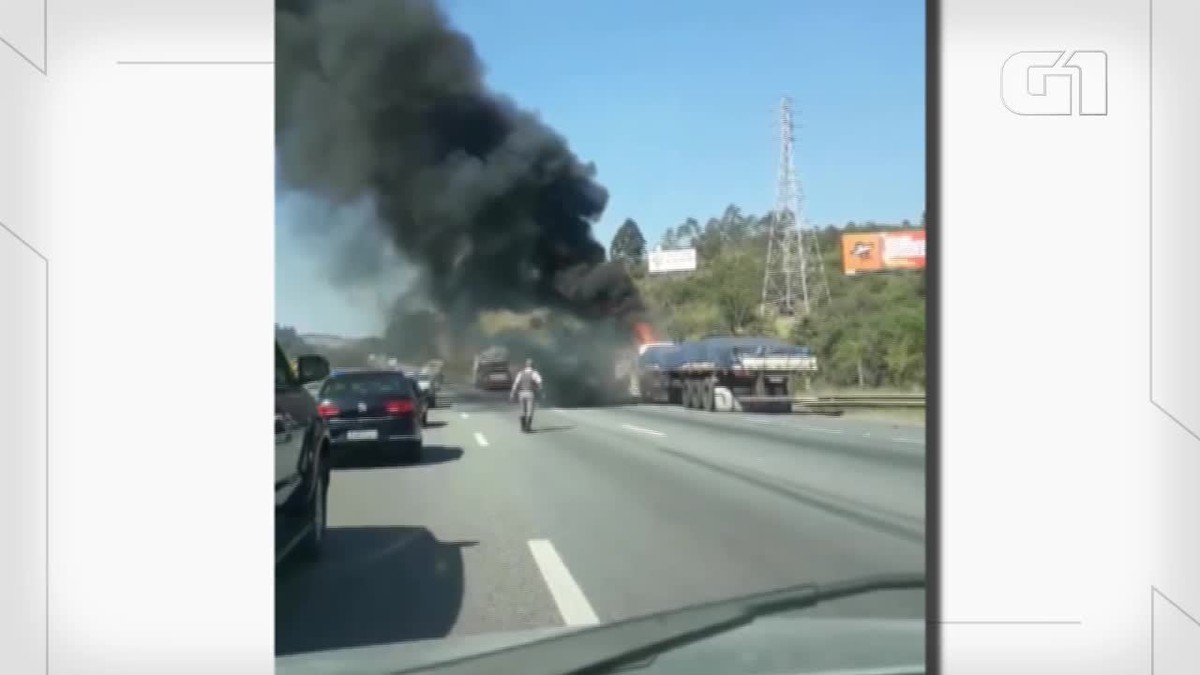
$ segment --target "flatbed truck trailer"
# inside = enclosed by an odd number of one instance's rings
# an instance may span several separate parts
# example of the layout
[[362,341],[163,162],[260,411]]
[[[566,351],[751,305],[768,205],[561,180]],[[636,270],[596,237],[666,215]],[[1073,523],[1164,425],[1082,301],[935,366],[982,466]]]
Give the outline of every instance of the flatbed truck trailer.
[[640,401],[681,405],[686,408],[713,411],[768,410],[791,411],[798,381],[817,372],[817,360],[808,348],[795,346],[767,337],[718,337],[680,343],[654,343],[643,346],[640,351],[635,386],[637,397]]

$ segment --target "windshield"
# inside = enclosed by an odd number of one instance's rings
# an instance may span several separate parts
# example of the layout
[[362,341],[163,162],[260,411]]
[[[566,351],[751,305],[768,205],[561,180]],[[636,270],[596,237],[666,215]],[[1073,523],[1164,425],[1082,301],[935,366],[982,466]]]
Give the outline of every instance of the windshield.
[[407,378],[401,374],[393,373],[366,373],[362,374],[339,374],[326,381],[320,391],[320,397],[325,398],[380,396],[392,394],[401,395],[409,395],[411,391]]
[[[615,654],[664,626],[666,613],[783,590],[926,569],[926,432],[926,280],[922,247],[888,244],[924,239],[925,3],[912,0],[874,3],[869,12],[848,12],[839,0],[773,4],[770,13],[693,2],[683,23],[642,3],[570,3],[358,2],[314,1],[276,4],[277,331],[288,359],[321,354],[335,371],[312,397],[299,386],[277,388],[275,656],[322,654],[348,648],[399,645],[394,661],[501,650],[521,637],[626,625],[594,643],[561,642],[572,659],[601,645]],[[923,589],[867,593],[712,628],[699,642],[746,657],[815,651],[829,656],[822,667],[859,668],[851,657],[877,648],[875,667],[909,665],[913,625],[927,615]],[[839,52],[829,45],[866,45],[878,58]],[[764,58],[781,49],[789,54],[761,78]],[[519,375],[528,361],[538,381]]]

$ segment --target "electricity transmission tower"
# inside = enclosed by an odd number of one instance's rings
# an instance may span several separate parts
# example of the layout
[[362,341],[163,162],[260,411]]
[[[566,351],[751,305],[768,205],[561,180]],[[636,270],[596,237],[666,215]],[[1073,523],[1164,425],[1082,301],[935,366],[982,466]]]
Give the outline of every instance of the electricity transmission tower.
[[764,315],[793,317],[807,315],[821,301],[829,301],[830,293],[816,231],[808,227],[802,212],[802,193],[796,173],[793,154],[794,131],[791,99],[786,97],[782,99],[780,115],[780,149],[776,203],[771,219],[763,284],[762,302]]

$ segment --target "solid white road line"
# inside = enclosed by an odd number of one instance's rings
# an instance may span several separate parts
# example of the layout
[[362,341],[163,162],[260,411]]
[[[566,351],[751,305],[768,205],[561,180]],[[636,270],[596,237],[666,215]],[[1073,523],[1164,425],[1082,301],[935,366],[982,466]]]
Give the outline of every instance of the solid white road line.
[[637,432],[661,437],[666,435],[664,433],[657,431],[649,429],[639,427],[627,424],[620,425],[625,429]]
[[925,440],[915,439],[909,439],[896,437],[891,439],[892,441],[896,442],[914,444],[924,444]]
[[600,622],[590,604],[551,542],[545,539],[535,539],[528,542],[530,550],[564,622],[569,626],[593,625]]
[[486,438],[479,432],[474,432],[474,438],[478,445],[482,447],[487,447],[489,444]]

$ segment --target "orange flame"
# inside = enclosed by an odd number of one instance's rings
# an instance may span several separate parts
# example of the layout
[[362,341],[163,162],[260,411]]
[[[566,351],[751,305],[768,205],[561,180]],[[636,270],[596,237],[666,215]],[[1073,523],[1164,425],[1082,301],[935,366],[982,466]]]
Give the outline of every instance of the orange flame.
[[657,337],[652,327],[648,323],[642,322],[638,322],[634,324],[633,328],[638,344],[641,345],[657,341]]

